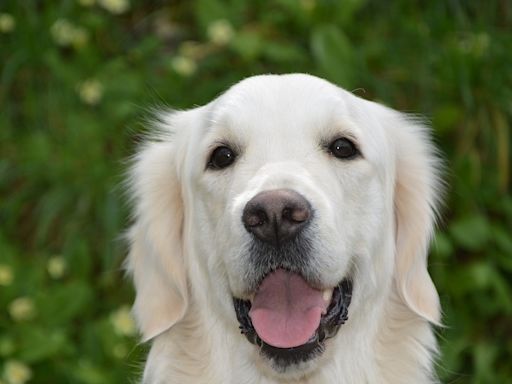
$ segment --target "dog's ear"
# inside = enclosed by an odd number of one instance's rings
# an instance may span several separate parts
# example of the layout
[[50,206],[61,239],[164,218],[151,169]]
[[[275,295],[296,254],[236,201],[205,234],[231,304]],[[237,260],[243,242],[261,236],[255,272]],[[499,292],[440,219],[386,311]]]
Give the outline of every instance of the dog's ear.
[[192,111],[167,115],[162,115],[157,124],[158,138],[145,144],[135,157],[129,178],[130,190],[135,206],[134,217],[135,221],[129,232],[130,250],[127,262],[127,270],[133,275],[136,291],[136,296],[133,311],[144,341],[148,340],[167,330],[183,318],[188,304],[187,282],[182,237],[184,211],[180,179],[180,171],[185,151],[184,144],[180,138],[183,134]]
[[435,324],[440,324],[440,307],[438,294],[427,269],[428,247],[433,234],[437,207],[442,191],[440,177],[440,160],[431,141],[427,128],[413,119],[392,112],[391,121],[394,139],[396,158],[394,195],[394,205],[396,228],[396,260],[395,269],[398,292],[405,304],[414,312],[425,319]]

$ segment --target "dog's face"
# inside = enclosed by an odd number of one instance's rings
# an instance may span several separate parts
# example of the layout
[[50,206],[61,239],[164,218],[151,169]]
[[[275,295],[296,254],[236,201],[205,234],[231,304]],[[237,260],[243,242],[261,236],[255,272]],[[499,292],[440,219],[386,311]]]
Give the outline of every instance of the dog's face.
[[[190,218],[192,228],[202,227],[203,231],[195,233],[200,255],[215,281],[226,279],[226,288],[220,292],[219,302],[232,304],[232,299],[248,301],[246,306],[237,303],[238,317],[250,318],[255,331],[247,323],[245,331],[254,343],[261,345],[276,367],[281,369],[298,361],[313,359],[322,350],[324,336],[317,333],[334,331],[320,328],[320,321],[328,315],[335,317],[340,313],[327,313],[334,291],[345,279],[358,286],[354,278],[355,269],[379,256],[378,248],[382,246],[383,232],[392,229],[392,212],[388,209],[392,199],[382,191],[390,190],[385,173],[388,160],[385,137],[378,126],[362,127],[357,124],[357,111],[350,111],[344,101],[342,92],[328,83],[305,77],[299,82],[291,77],[283,80],[253,78],[236,86],[218,100],[210,109],[208,122],[198,136],[197,153],[188,158],[190,168],[187,195],[195,195],[190,202],[195,217]],[[337,292],[336,299],[348,292]],[[336,328],[333,323],[324,328]],[[255,300],[259,310],[254,309]]]
[[[325,350],[336,347],[334,341],[344,330],[344,324],[368,311],[368,302],[382,303],[394,280],[404,290],[403,299],[413,311],[434,321],[437,317],[437,298],[425,268],[424,254],[416,255],[411,248],[403,261],[397,259],[397,241],[404,241],[400,227],[401,215],[424,214],[428,218],[406,222],[422,234],[415,237],[420,248],[425,247],[431,227],[433,198],[429,195],[436,182],[430,168],[412,170],[427,173],[428,182],[406,187],[423,189],[420,203],[406,192],[402,202],[397,201],[401,180],[398,176],[400,165],[397,148],[410,145],[413,152],[416,142],[398,142],[392,124],[405,124],[389,110],[359,99],[325,81],[306,75],[254,77],[241,82],[207,106],[191,111],[169,124],[186,126],[176,131],[171,150],[179,155],[166,154],[166,140],[158,144],[161,149],[147,149],[163,159],[152,169],[154,186],[135,186],[140,199],[138,216],[147,226],[143,241],[164,254],[157,256],[157,266],[163,269],[158,276],[165,284],[150,289],[174,289],[166,303],[150,301],[152,307],[174,303],[174,313],[158,313],[151,320],[143,292],[156,282],[147,283],[135,264],[146,262],[131,256],[138,292],[135,312],[148,338],[178,321],[186,310],[187,296],[195,293],[210,300],[212,309],[228,328],[240,327],[248,342],[253,343],[259,360],[278,376],[315,370]],[[176,169],[174,176],[167,176],[160,168],[167,159]],[[179,255],[179,260],[162,261],[166,249]],[[411,283],[411,277],[427,282],[426,289]],[[136,167],[134,179],[142,178],[143,165]],[[170,219],[173,215],[180,221],[179,226]],[[419,148],[428,152],[428,143]],[[179,241],[179,252],[172,244]],[[155,214],[143,213],[144,207]],[[193,288],[187,293],[186,284]]]

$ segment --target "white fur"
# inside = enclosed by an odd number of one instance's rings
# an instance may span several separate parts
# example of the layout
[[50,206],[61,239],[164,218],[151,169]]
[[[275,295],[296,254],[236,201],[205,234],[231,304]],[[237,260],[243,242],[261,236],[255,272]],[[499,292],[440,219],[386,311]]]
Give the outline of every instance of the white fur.
[[[152,342],[143,378],[144,384],[173,383],[343,383],[416,384],[436,382],[432,360],[436,353],[436,343],[430,324],[441,321],[438,295],[427,271],[427,254],[439,192],[438,162],[425,127],[395,111],[357,97],[323,80],[307,75],[258,76],[246,79],[206,106],[182,112],[164,113],[159,117],[157,137],[145,144],[136,157],[130,180],[135,203],[135,222],[130,231],[131,248],[128,263],[137,291],[134,312],[144,339]],[[289,187],[304,196],[315,210],[315,258],[313,267],[326,287],[335,285],[349,273],[353,275],[354,289],[348,320],[331,340],[322,356],[284,374],[276,373],[239,331],[231,297],[244,297],[244,274],[247,263],[246,247],[251,238],[242,225],[241,214],[246,203],[260,191]],[[349,137],[357,143],[363,158],[346,161],[336,159],[325,150],[325,143],[340,136]],[[240,154],[232,166],[220,171],[205,169],[211,151],[220,143],[228,143]]]

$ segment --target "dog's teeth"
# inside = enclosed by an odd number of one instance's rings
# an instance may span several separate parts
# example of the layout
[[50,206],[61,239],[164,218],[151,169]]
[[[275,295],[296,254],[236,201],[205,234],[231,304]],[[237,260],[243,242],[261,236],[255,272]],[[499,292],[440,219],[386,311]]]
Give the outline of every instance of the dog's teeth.
[[331,288],[327,289],[326,288],[323,292],[323,297],[324,301],[329,302],[330,302],[332,297],[333,291],[333,289]]
[[252,303],[254,300],[255,293],[254,295],[254,293],[249,296],[249,301]]

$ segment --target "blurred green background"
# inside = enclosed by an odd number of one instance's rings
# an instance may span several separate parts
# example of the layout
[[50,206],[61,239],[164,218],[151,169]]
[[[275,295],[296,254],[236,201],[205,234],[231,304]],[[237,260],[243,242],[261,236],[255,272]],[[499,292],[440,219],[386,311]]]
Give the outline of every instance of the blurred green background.
[[126,249],[119,236],[130,220],[121,182],[128,158],[144,130],[143,118],[154,105],[187,108],[207,102],[244,76],[264,73],[307,72],[327,78],[365,98],[381,102],[400,110],[424,115],[432,122],[435,138],[446,159],[449,188],[442,220],[431,254],[430,269],[443,301],[445,329],[437,330],[443,356],[436,365],[444,383],[512,383],[512,201],[510,190],[512,99],[512,3],[508,1],[469,1],[287,0],[265,1],[244,0],[154,1],[116,0],[1,0],[0,13],[0,383],[114,383],[133,382],[141,370],[146,347],[138,343],[129,310],[133,297],[132,284],[123,277],[122,264]]

